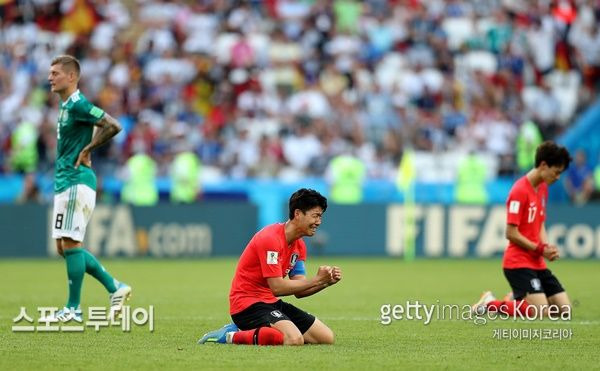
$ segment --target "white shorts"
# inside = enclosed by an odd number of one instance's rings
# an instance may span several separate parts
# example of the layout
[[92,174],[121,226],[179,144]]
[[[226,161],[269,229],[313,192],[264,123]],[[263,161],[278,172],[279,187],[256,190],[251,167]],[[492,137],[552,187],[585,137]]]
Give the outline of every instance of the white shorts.
[[63,237],[67,237],[80,242],[84,239],[87,224],[90,219],[95,206],[96,192],[86,185],[81,184],[77,184],[54,196],[54,203],[52,223],[52,239],[59,239]]

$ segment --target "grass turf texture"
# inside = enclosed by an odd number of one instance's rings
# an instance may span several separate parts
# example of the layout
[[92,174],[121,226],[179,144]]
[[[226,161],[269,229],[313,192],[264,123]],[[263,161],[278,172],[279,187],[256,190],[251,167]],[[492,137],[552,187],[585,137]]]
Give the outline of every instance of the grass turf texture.
[[[184,369],[341,369],[423,368],[428,369],[522,369],[526,363],[537,369],[548,368],[588,369],[597,368],[600,360],[600,300],[597,288],[599,278],[598,261],[560,261],[550,265],[576,304],[571,323],[543,321],[529,322],[508,320],[478,325],[468,321],[454,320],[433,321],[426,327],[422,321],[394,320],[388,327],[379,323],[381,304],[403,304],[408,300],[432,304],[438,300],[444,304],[472,304],[484,289],[491,289],[500,297],[508,291],[498,260],[433,260],[410,263],[389,259],[310,258],[306,270],[312,275],[319,264],[334,264],[343,267],[344,278],[339,284],[309,298],[287,300],[316,315],[335,331],[337,343],[331,346],[277,347],[238,346],[210,344],[196,346],[196,340],[205,332],[219,327],[228,322],[228,289],[236,261],[232,259],[185,260],[103,260],[107,269],[117,277],[133,286],[132,308],[155,306],[155,332],[150,334],[147,326],[137,327],[132,323],[131,333],[125,333],[117,326],[96,331],[89,326],[84,333],[13,333],[11,328],[21,306],[26,306],[28,315],[37,321],[37,306],[62,306],[66,297],[66,273],[62,260],[0,260],[0,270],[4,279],[0,281],[0,369]],[[493,338],[493,330],[505,328],[573,329],[570,340],[500,340]],[[88,306],[107,306],[108,296],[101,285],[87,274],[83,284],[82,301],[85,322]]]

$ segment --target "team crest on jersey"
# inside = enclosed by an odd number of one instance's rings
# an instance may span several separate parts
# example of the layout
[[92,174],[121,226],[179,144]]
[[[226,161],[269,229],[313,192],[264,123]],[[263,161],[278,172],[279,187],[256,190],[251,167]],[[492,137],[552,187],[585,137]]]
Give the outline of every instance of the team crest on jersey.
[[540,291],[541,289],[541,283],[539,279],[537,278],[533,278],[535,279],[531,279],[530,284],[531,282],[531,285],[535,292],[536,291]]

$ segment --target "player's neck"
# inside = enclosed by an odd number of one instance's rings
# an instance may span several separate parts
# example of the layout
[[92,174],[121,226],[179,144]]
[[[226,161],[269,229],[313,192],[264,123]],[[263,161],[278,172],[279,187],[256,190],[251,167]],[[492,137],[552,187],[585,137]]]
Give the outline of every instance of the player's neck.
[[75,84],[75,86],[71,86],[67,88],[63,91],[58,93],[60,97],[60,99],[64,102],[75,92],[76,92],[78,88]]
[[303,236],[296,226],[292,221],[288,220],[284,225],[284,231],[286,239],[287,244],[289,245]]
[[539,171],[535,168],[528,172],[526,176],[533,187],[536,188],[543,182],[543,180]]

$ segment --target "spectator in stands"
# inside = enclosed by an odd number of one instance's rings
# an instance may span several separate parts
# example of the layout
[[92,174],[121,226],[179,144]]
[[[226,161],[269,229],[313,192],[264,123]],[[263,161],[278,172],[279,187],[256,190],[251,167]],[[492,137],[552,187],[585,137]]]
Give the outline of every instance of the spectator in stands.
[[330,198],[333,203],[344,204],[357,204],[361,202],[363,197],[363,185],[366,174],[366,169],[364,163],[350,152],[343,153],[331,159],[329,166],[326,172],[326,176],[330,184]]
[[200,178],[201,174],[201,165],[195,153],[189,151],[183,150],[176,154],[170,166],[171,190],[170,196],[171,202],[178,203],[192,203],[196,201],[201,190]]
[[550,85],[543,80],[540,86],[541,89],[533,105],[534,112],[533,110],[534,119],[538,124],[544,138],[552,138],[559,133],[560,126],[559,125],[558,119],[560,112],[561,103],[553,93]]
[[475,151],[471,151],[459,162],[458,169],[458,178],[456,182],[456,195],[455,199],[458,203],[471,204],[486,204],[488,197],[486,188],[487,168],[485,162],[478,155]]
[[600,159],[598,160],[596,164],[593,175],[594,179],[594,191],[592,194],[592,199],[596,201],[600,200]]
[[[553,139],[573,117],[566,107],[588,102],[598,91],[600,4],[588,1],[577,2],[565,12],[543,0],[523,2],[489,1],[362,1],[338,0],[330,2],[195,2],[150,0],[138,2],[116,0],[75,2],[48,0],[21,7],[17,1],[0,5],[2,43],[0,54],[0,157],[6,165],[11,155],[10,138],[20,123],[19,110],[32,99],[43,120],[36,128],[41,173],[52,166],[57,105],[45,96],[45,77],[40,66],[47,66],[52,55],[68,52],[80,58],[84,72],[80,86],[88,97],[118,113],[125,130],[95,161],[100,177],[113,175],[115,166],[123,166],[140,148],[157,161],[157,176],[168,176],[174,121],[187,124],[186,141],[212,174],[243,179],[254,176],[298,179],[308,175],[322,176],[328,160],[338,154],[341,147],[350,146],[367,167],[367,179],[390,177],[387,168],[396,161],[403,141],[413,143],[418,151],[458,151],[471,142],[503,163],[499,171],[508,173],[513,157],[522,160],[509,146],[520,123],[534,118],[545,139]],[[566,90],[562,85],[570,69],[584,77]],[[562,98],[567,91],[573,92],[574,105]],[[238,152],[231,150],[235,143],[244,143]],[[296,117],[307,117],[300,128]],[[579,94],[582,83],[589,93]],[[494,118],[501,111],[506,117]]]
[[20,204],[25,203],[40,203],[44,200],[40,193],[34,173],[27,173],[24,178],[24,182],[21,194],[17,198],[16,202]]
[[36,170],[38,160],[37,143],[37,138],[38,134],[37,129],[30,121],[22,121],[13,133],[11,139],[11,155],[10,160],[12,171],[19,173],[30,173]]
[[574,164],[568,170],[565,179],[565,186],[571,200],[574,204],[579,205],[586,204],[594,190],[594,179],[592,170],[588,164],[585,151],[580,149],[576,152]]
[[156,182],[156,162],[148,155],[143,152],[139,152],[127,160],[125,173],[125,181],[122,189],[121,200],[135,206],[153,206],[158,202],[159,198]]
[[535,152],[538,146],[542,143],[543,139],[541,134],[536,124],[532,120],[528,120],[521,125],[518,133],[516,146],[517,148],[517,164],[519,173],[523,174],[533,167],[535,162]]

